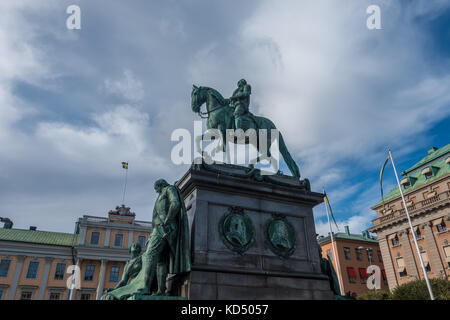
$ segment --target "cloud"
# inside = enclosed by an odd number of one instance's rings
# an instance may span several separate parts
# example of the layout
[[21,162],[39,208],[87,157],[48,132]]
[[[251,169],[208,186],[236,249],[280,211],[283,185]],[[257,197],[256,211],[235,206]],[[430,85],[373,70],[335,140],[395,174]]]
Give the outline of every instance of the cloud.
[[[227,2],[194,1],[189,3],[136,1],[132,6],[124,3],[104,1],[78,1],[82,11],[82,29],[78,31],[65,29],[65,4],[61,2],[8,1],[0,4],[0,181],[0,199],[19,225],[26,223],[29,212],[39,212],[41,226],[48,229],[72,231],[70,221],[84,213],[102,215],[116,205],[121,193],[123,178],[120,162],[129,160],[129,204],[141,219],[147,219],[154,200],[153,181],[162,177],[174,181],[184,173],[188,166],[176,167],[170,162],[171,132],[178,128],[193,129],[193,120],[199,120],[189,107],[192,83],[216,88],[225,96],[231,95],[238,79],[245,77],[252,86],[252,112],[272,119],[282,133],[292,154],[299,164],[302,177],[309,177],[314,191],[326,187],[341,225],[348,223],[354,232],[367,227],[372,214],[369,207],[377,200],[379,190],[366,187],[374,184],[373,170],[377,171],[388,144],[400,157],[416,150],[427,138],[426,131],[440,119],[449,115],[450,75],[446,71],[447,61],[431,59],[427,31],[420,23],[434,21],[449,5],[444,1],[416,1],[412,3],[380,1],[383,29],[371,31],[366,28],[366,9],[371,1],[354,1],[343,4],[329,1],[245,1],[238,10]],[[323,228],[324,209],[319,206],[315,211],[319,229]]]
[[105,88],[108,93],[113,94],[117,94],[122,96],[126,99],[133,101],[138,101],[143,99],[144,93],[143,86],[141,82],[135,78],[134,74],[129,70],[124,70],[122,79],[114,81],[115,80],[106,79],[104,83]]

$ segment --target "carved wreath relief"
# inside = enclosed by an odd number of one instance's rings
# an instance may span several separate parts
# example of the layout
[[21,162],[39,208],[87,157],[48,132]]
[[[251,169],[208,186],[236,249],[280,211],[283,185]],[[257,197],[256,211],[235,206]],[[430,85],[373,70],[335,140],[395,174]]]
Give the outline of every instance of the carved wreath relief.
[[241,254],[248,250],[255,240],[255,229],[250,218],[245,214],[243,209],[239,207],[231,207],[224,214],[219,223],[219,232],[223,242],[229,249],[239,254]]
[[283,258],[287,258],[292,255],[295,250],[296,244],[296,237],[295,230],[291,223],[283,216],[273,216],[273,218],[267,221],[264,226],[265,244],[270,248],[272,252],[279,256]]

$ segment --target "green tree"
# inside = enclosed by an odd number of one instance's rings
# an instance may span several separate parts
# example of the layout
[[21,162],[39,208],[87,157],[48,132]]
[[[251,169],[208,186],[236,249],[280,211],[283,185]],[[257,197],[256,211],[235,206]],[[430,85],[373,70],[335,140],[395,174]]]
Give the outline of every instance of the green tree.
[[[393,290],[392,295],[392,300],[430,300],[429,294],[425,280],[415,280],[399,286]],[[445,279],[430,279],[430,281],[434,296],[436,300],[450,300],[450,281]]]
[[360,300],[388,300],[392,299],[391,294],[389,291],[377,290],[371,290],[366,293],[359,296],[358,297],[357,299]]

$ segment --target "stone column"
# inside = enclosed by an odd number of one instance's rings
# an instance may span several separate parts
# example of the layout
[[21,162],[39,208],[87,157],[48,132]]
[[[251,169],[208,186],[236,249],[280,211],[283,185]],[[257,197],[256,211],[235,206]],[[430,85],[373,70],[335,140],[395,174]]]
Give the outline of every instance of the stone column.
[[411,243],[409,239],[409,229],[406,229],[398,233],[401,237],[401,245],[402,245],[405,256],[405,262],[409,276],[415,277],[418,279],[420,279],[419,275],[414,256],[412,250]]
[[108,228],[107,227],[106,232],[104,244],[105,247],[108,247],[109,246],[110,236],[110,231],[112,231]]
[[[69,300],[74,300],[76,295],[76,292],[77,288],[73,288],[75,289],[70,290]],[[76,265],[79,269],[80,270],[80,274],[78,275],[80,278],[80,282],[81,280],[81,267],[82,259],[80,258],[78,258],[76,264]]]
[[46,257],[45,262],[44,270],[40,285],[38,295],[38,300],[44,300],[44,296],[46,287],[47,287],[47,283],[51,266],[53,259],[54,258],[47,258]]
[[389,288],[392,291],[398,285],[394,267],[392,261],[392,259],[388,242],[385,237],[384,238],[380,238],[379,243],[380,250],[382,254],[383,262],[383,263],[385,270]]
[[431,261],[433,267],[432,271],[439,276],[444,275],[445,277],[445,273],[441,258],[436,243],[435,239],[433,235],[432,229],[430,225],[430,222],[422,224],[423,233],[428,247],[428,251],[429,258]]
[[24,263],[25,256],[19,255],[21,256],[17,256],[17,261],[10,290],[9,289],[8,300],[14,300],[15,295],[18,284],[23,266],[23,261]]
[[106,271],[106,266],[108,261],[106,259],[102,259],[101,262],[101,267],[99,281],[97,289],[96,298],[96,300],[100,300],[101,297],[103,293],[104,284]]
[[132,247],[130,246],[132,245],[134,232],[131,230],[130,232],[129,230],[128,243],[128,248]]

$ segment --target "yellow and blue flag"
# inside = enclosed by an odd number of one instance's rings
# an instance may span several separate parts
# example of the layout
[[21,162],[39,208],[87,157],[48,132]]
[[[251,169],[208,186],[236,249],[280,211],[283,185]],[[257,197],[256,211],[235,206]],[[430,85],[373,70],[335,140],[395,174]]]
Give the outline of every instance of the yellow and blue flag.
[[384,197],[382,183],[382,178],[384,170],[388,162],[391,157],[390,154],[385,161],[383,166],[382,167],[380,171],[380,186],[381,194],[383,205],[384,208]]
[[128,169],[128,162],[122,162],[122,168],[127,169]]
[[339,228],[334,217],[333,211],[327,196],[326,192],[324,190],[324,199],[326,204],[329,208],[330,214],[333,221],[338,231],[339,231]]

